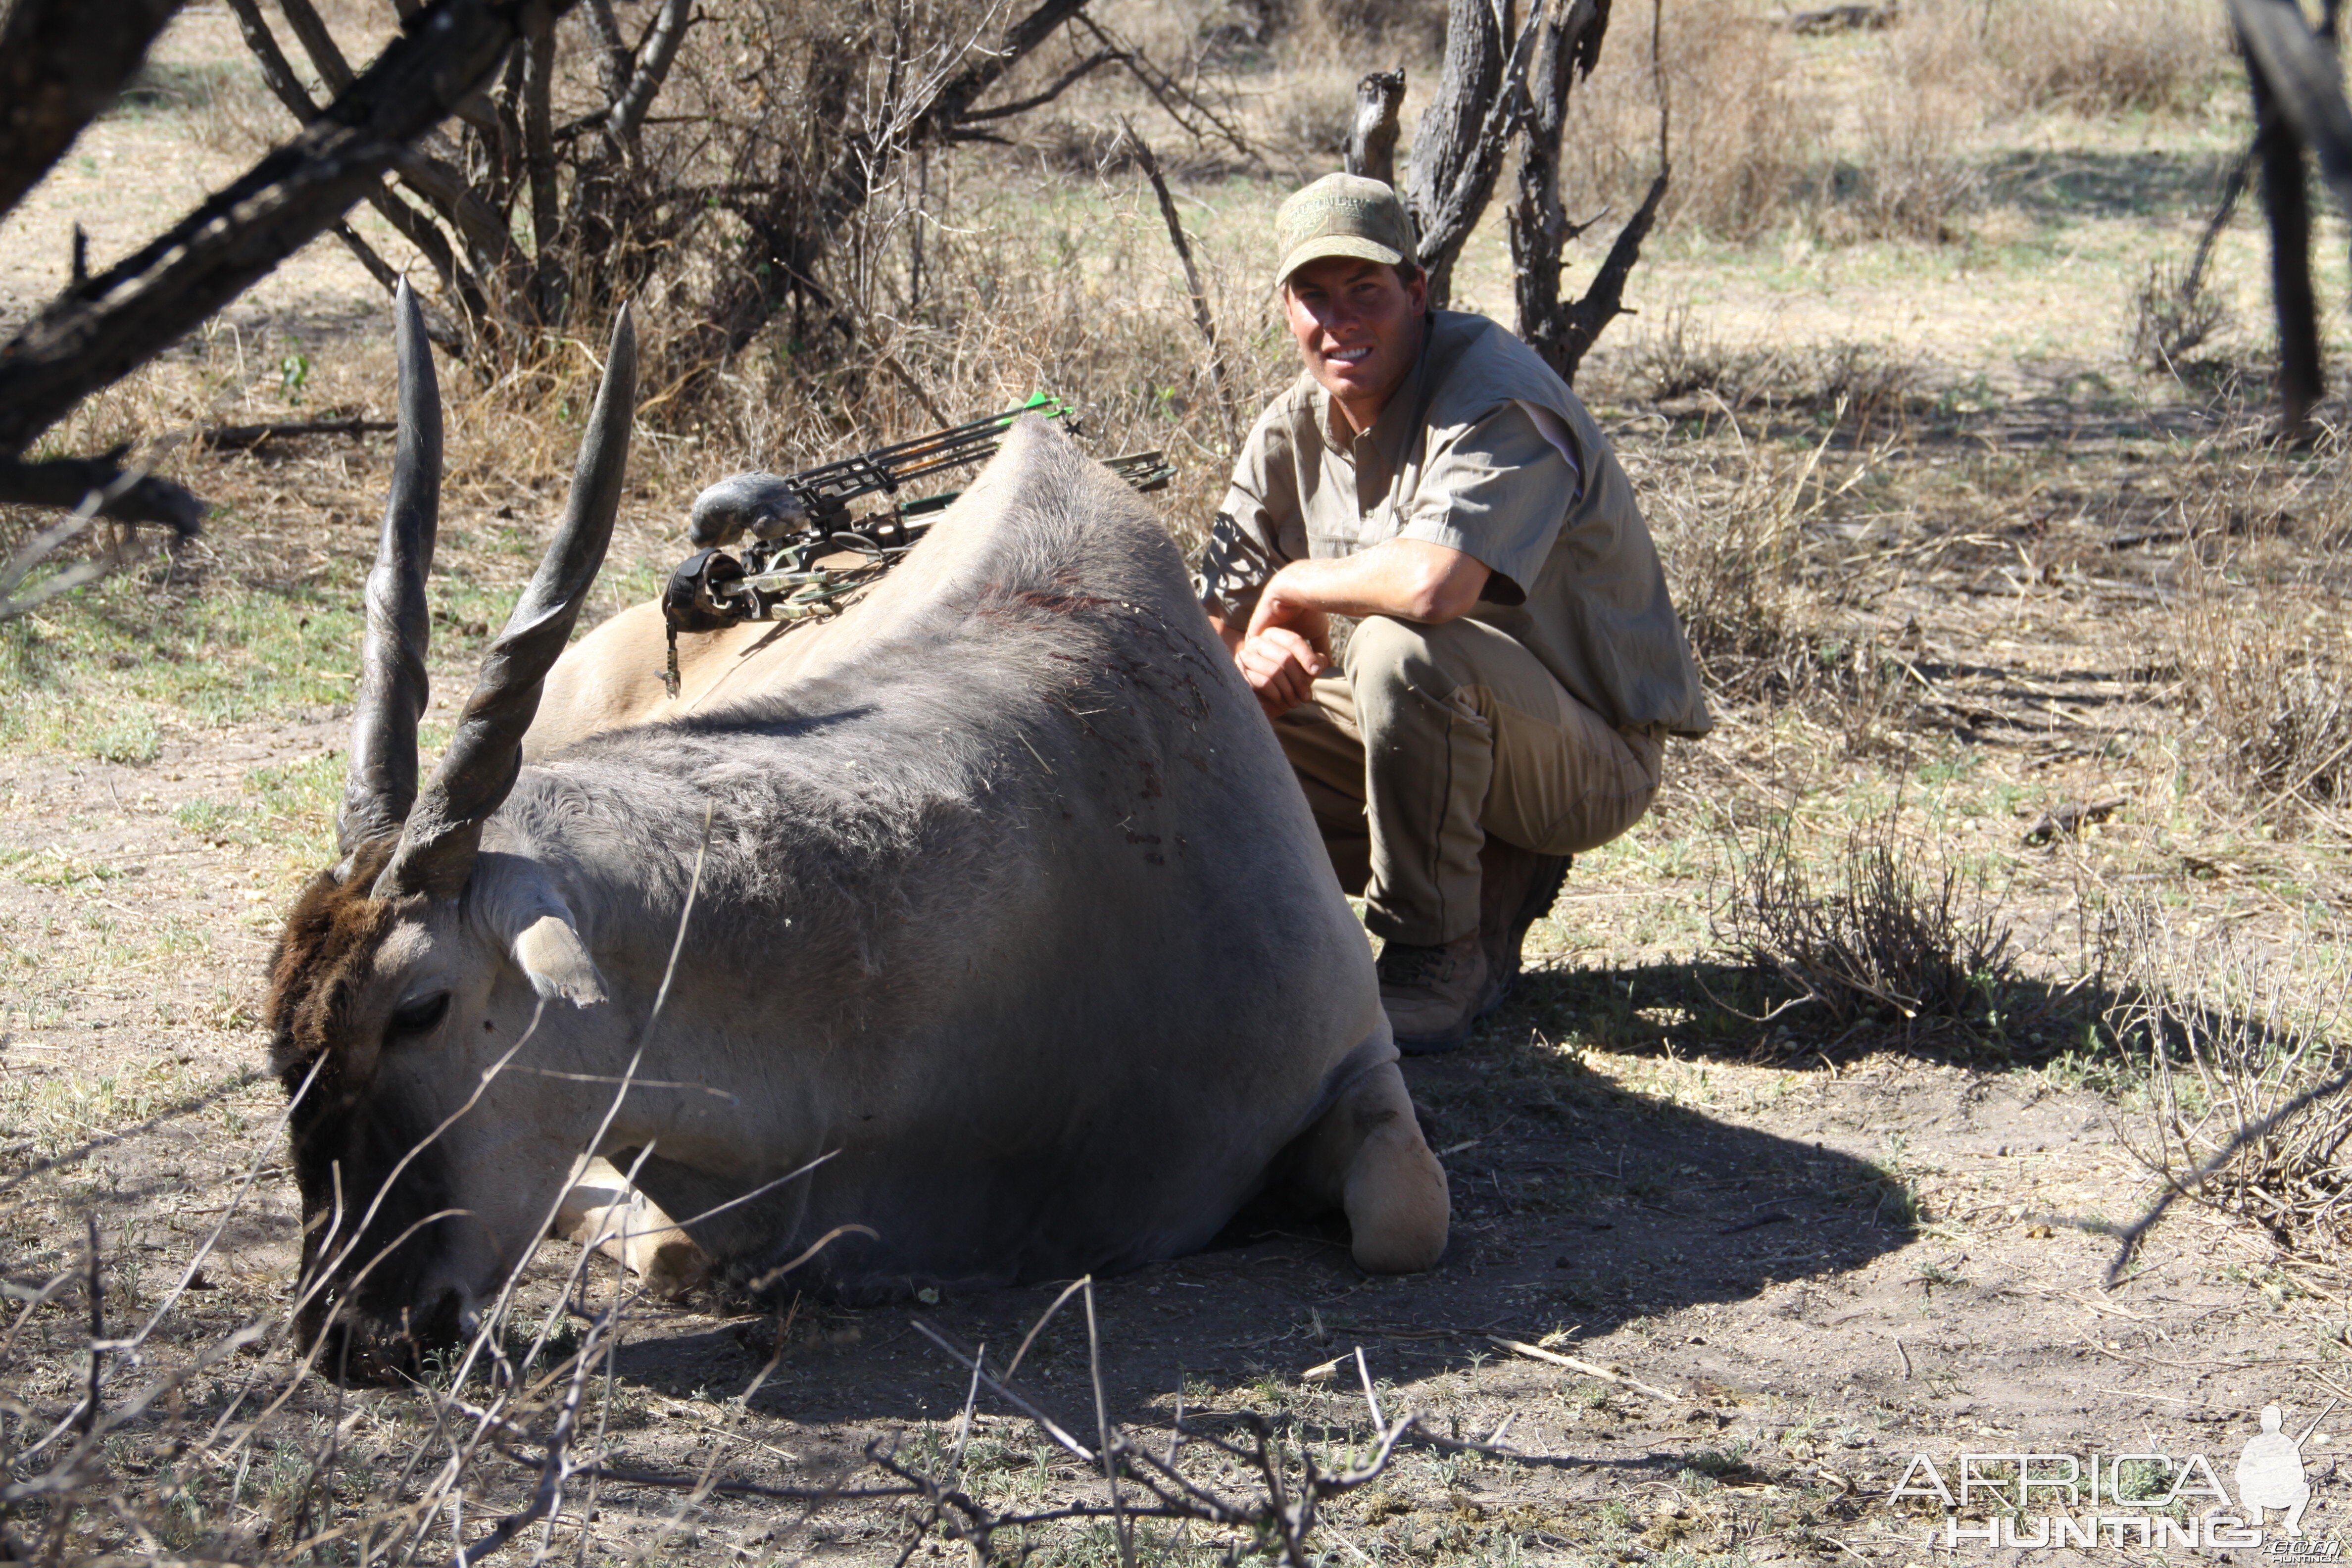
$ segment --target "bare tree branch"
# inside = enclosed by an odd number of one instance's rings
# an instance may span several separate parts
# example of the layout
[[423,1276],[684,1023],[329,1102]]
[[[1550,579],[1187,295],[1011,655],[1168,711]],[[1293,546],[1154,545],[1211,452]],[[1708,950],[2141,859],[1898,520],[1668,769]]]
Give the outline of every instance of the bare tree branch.
[[[477,198],[454,169],[412,148],[397,163],[403,177],[479,250],[486,246],[501,262],[509,259],[513,243],[503,224]],[[431,221],[381,184],[366,193],[369,203],[428,260],[446,294],[477,321],[485,319],[488,306],[478,283]],[[227,0],[249,52],[254,56],[266,83],[300,126],[310,126],[321,111],[300,81],[255,0]],[[346,225],[336,232],[387,291],[396,279],[389,267]],[[445,317],[428,312],[428,333],[438,345],[457,357],[465,357],[468,343]],[[329,37],[323,46],[339,63],[342,58]]]
[[95,5],[87,0],[16,0],[0,28],[0,214],[12,210],[64,153],[86,125],[112,101],[141,64],[151,44],[180,5],[182,0],[121,0],[119,4]]
[[625,144],[632,146],[657,92],[666,80],[691,19],[692,0],[666,0],[636,53],[636,63],[623,92],[614,103],[609,122],[612,133]]
[[320,117],[244,176],[132,257],[52,303],[0,351],[0,452],[17,452],[89,394],[117,380],[196,325],[336,221],[397,162],[402,148],[444,117],[495,69],[520,31],[527,0],[438,0]]
[[126,470],[116,457],[57,458],[31,464],[0,460],[0,502],[68,510],[80,508],[92,495],[100,498],[92,515],[121,522],[165,524],[184,537],[197,533],[206,504],[176,483],[144,473]]
[[1240,443],[1238,416],[1224,375],[1215,321],[1176,206],[1153,151],[1123,116],[1120,123],[1155,193],[1163,219],[1182,268],[1194,311],[1196,325],[1205,342],[1207,374],[1222,412],[1229,451],[1238,453]]
[[608,110],[618,102],[626,89],[630,67],[630,54],[621,36],[616,17],[612,9],[611,0],[589,0],[584,10],[588,24],[598,47],[597,66],[600,84],[604,93]]
[[318,107],[294,72],[293,68],[259,9],[257,0],[226,0],[248,49],[259,66],[265,83],[300,124],[307,125],[318,115]]
[[1104,64],[1123,60],[1126,57],[1116,49],[1103,48],[1071,67],[1045,89],[1027,98],[965,113],[960,122],[965,125],[1009,118],[1054,101],[1076,82]]
[[330,94],[346,92],[354,79],[354,73],[310,0],[278,0],[289,24],[312,62]]

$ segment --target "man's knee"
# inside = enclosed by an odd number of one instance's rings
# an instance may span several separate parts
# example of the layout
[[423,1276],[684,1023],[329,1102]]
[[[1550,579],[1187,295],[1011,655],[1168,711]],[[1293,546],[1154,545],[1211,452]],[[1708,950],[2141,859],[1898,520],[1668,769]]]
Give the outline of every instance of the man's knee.
[[1469,678],[1469,661],[1462,646],[1472,635],[1461,621],[1429,626],[1383,616],[1366,616],[1351,632],[1342,662],[1355,698],[1361,723],[1367,709],[1379,706],[1382,699],[1410,691],[1442,704]]

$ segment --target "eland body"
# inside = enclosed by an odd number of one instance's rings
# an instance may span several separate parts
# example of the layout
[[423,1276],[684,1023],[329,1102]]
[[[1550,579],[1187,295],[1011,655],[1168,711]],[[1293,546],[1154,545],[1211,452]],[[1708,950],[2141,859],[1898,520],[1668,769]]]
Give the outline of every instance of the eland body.
[[582,1155],[608,1157],[736,1280],[869,1297],[922,1285],[1001,1283],[1127,1268],[1198,1247],[1269,1183],[1346,1209],[1360,1264],[1391,1271],[1428,1267],[1445,1242],[1446,1181],[1419,1132],[1379,1002],[1370,958],[1276,742],[1189,591],[1177,552],[1137,498],[1053,429],[1028,423],[906,563],[841,620],[803,633],[698,646],[680,700],[650,698],[642,613],[617,617],[563,657],[529,742],[537,701],[608,538],[625,448],[633,353],[623,321],[559,536],[488,661],[447,755],[419,795],[415,752],[438,441],[429,354],[404,295],[402,448],[375,575],[338,864],[301,895],[275,957],[270,1012],[276,1069],[294,1094],[294,1164],[305,1204],[306,1329],[356,1333],[363,1360],[392,1340],[445,1337],[500,1287],[549,1225]]

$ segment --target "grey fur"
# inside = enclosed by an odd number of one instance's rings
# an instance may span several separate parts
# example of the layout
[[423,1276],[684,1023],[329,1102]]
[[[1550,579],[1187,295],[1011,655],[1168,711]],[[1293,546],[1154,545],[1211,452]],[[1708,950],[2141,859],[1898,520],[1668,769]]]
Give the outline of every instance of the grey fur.
[[[1121,1268],[1201,1246],[1277,1170],[1286,1150],[1360,1076],[1394,1058],[1363,932],[1345,904],[1276,742],[1189,589],[1181,556],[1142,502],[1050,426],[1030,419],[876,596],[832,628],[795,684],[704,715],[600,733],[526,767],[491,819],[463,900],[402,904],[374,969],[344,1014],[358,1038],[430,984],[457,998],[431,1036],[388,1044],[358,1107],[403,1125],[436,1126],[527,1028],[527,1052],[442,1139],[435,1204],[465,1207],[502,1241],[468,1252],[467,1230],[408,1274],[417,1302],[494,1285],[614,1098],[609,1082],[643,1044],[639,1078],[692,1089],[632,1089],[594,1152],[641,1168],[637,1184],[681,1221],[830,1154],[815,1172],[688,1228],[737,1279],[868,1296],[918,1284],[1008,1281]],[[558,905],[572,918],[611,1000],[541,1008],[503,944],[520,912]],[[709,847],[666,1013],[651,1020],[709,821]],[[860,1226],[786,1281],[771,1271],[840,1226]]]

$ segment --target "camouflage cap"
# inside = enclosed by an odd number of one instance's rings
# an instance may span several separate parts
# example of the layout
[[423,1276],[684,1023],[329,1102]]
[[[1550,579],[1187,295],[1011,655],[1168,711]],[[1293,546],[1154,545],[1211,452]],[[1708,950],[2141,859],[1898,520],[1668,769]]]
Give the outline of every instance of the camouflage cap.
[[1320,179],[1287,197],[1278,212],[1275,229],[1281,258],[1274,282],[1278,289],[1299,267],[1328,257],[1349,257],[1390,265],[1415,264],[1412,231],[1402,203],[1391,186],[1368,177],[1335,173]]

